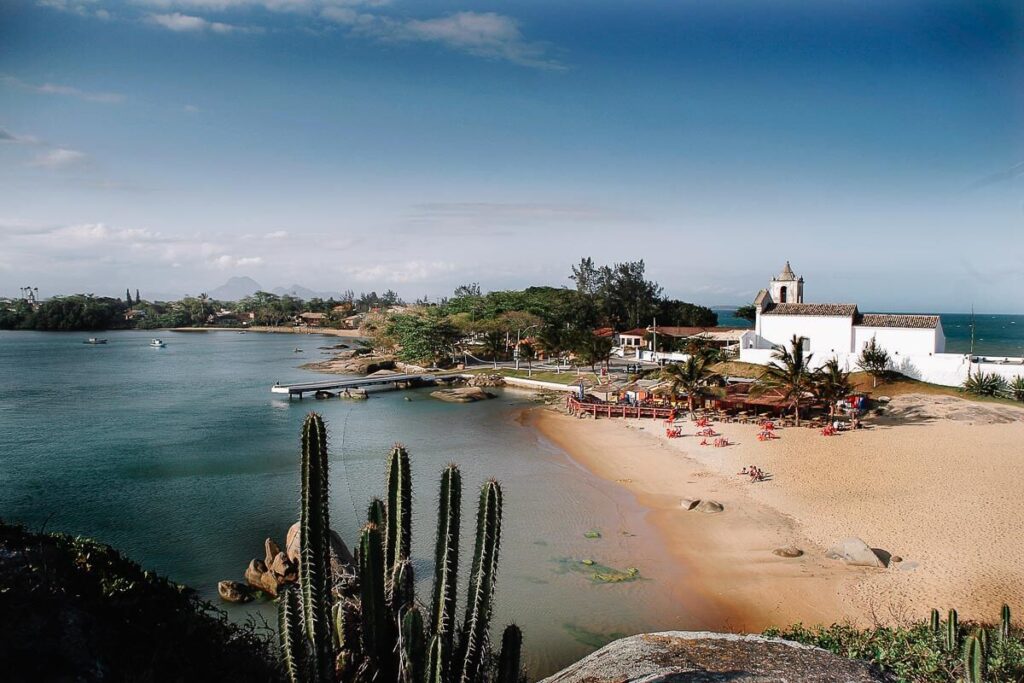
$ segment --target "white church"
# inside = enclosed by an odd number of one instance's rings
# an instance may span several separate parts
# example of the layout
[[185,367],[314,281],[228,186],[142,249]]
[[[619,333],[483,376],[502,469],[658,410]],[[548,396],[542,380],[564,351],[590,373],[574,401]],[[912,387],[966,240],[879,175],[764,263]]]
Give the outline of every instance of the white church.
[[804,279],[795,275],[788,261],[780,274],[772,278],[767,289],[761,289],[754,302],[756,313],[754,329],[744,332],[740,338],[740,361],[768,365],[775,349],[789,346],[794,335],[804,339],[804,351],[814,354],[810,365],[817,368],[835,357],[847,371],[858,370],[857,359],[863,349],[872,339],[890,354],[892,369],[914,379],[957,387],[966,379],[968,370],[998,373],[1009,379],[1024,373],[1021,359],[997,359],[973,357],[967,354],[945,353],[945,339],[939,315],[921,315],[861,313],[856,304],[808,303],[804,302]]
[[875,314],[859,312],[857,304],[804,303],[804,278],[796,276],[788,261],[781,273],[772,279],[768,288],[760,290],[754,302],[756,311],[755,328],[741,337],[741,350],[771,350],[780,346],[788,346],[794,334],[804,339],[804,349],[814,354],[817,361],[823,363],[830,358],[843,358],[849,355],[857,356],[872,338],[893,356],[914,356],[944,353],[945,339],[938,315]]

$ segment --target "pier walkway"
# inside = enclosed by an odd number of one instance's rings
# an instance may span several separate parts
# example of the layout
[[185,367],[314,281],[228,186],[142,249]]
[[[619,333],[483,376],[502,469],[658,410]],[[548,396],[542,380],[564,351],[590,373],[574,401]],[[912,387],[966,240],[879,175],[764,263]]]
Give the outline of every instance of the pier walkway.
[[465,373],[459,371],[446,373],[419,373],[384,375],[353,378],[342,378],[331,380],[290,384],[275,384],[271,389],[272,393],[288,394],[290,398],[297,395],[301,400],[304,394],[322,391],[336,391],[399,383],[418,382],[450,382],[459,378]]

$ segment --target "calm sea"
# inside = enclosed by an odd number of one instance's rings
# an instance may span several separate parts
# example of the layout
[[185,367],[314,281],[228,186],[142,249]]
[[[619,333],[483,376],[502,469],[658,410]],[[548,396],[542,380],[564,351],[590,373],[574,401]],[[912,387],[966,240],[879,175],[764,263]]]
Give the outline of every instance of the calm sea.
[[[113,544],[145,566],[194,587],[213,600],[218,579],[239,578],[251,557],[262,557],[262,539],[271,534],[279,541],[298,514],[298,434],[304,415],[313,408],[324,414],[331,431],[332,524],[351,545],[370,497],[384,491],[384,455],[395,440],[405,442],[412,452],[416,504],[414,558],[422,595],[428,595],[438,475],[449,460],[462,465],[466,487],[462,537],[469,539],[475,514],[475,488],[487,477],[496,476],[504,485],[506,506],[495,625],[514,620],[523,625],[530,667],[535,675],[550,673],[616,635],[658,629],[707,627],[666,597],[670,584],[679,578],[629,494],[590,475],[517,419],[530,398],[508,390],[490,402],[458,406],[435,401],[422,391],[377,393],[368,402],[289,400],[269,393],[272,383],[325,377],[297,369],[339,340],[330,338],[228,333],[165,334],[167,349],[149,348],[150,333],[109,332],[107,346],[83,345],[84,334],[0,332],[0,517],[35,528],[82,534]],[[613,585],[592,583],[571,560],[591,559],[616,568],[638,567],[645,580]],[[271,603],[228,608],[232,618],[274,617]],[[585,538],[590,530],[600,531],[601,539]]]
[[[977,314],[973,316],[975,337],[974,345],[975,353],[991,356],[1003,356],[1024,357],[1024,315],[986,314]],[[946,339],[946,351],[952,353],[968,353],[971,348],[971,336],[972,314],[941,314],[940,317]],[[741,327],[753,327],[748,321],[734,317],[731,313],[736,309],[716,308],[720,326]]]

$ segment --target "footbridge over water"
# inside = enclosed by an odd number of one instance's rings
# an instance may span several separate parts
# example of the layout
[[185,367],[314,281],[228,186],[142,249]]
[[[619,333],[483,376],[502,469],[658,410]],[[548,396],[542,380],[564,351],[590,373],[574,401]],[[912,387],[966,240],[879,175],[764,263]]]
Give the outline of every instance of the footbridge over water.
[[271,389],[272,393],[288,394],[289,398],[296,396],[301,399],[304,394],[322,391],[339,391],[375,386],[404,383],[423,383],[450,382],[460,379],[464,373],[460,372],[450,372],[446,373],[419,373],[374,375],[358,378],[341,378],[334,380],[288,384],[276,383]]

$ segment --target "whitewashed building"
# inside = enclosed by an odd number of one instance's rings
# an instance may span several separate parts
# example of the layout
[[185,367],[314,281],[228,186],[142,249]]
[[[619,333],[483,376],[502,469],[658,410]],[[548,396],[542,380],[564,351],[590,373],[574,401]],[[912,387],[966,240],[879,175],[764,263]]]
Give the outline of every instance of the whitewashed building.
[[993,360],[961,354],[945,353],[945,339],[939,315],[923,315],[861,313],[856,304],[806,303],[804,299],[804,279],[796,276],[787,261],[783,271],[771,280],[768,287],[759,292],[754,302],[756,313],[754,329],[744,332],[740,340],[740,361],[769,365],[774,349],[789,346],[794,335],[803,339],[804,351],[814,354],[810,366],[817,367],[834,358],[847,370],[858,370],[857,360],[862,350],[872,339],[890,355],[892,369],[914,379],[952,386],[961,385],[969,372],[994,372],[1010,379],[1018,375],[1024,376],[1024,359]]

